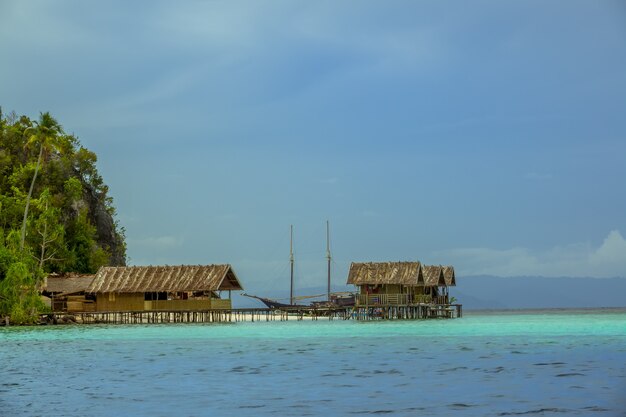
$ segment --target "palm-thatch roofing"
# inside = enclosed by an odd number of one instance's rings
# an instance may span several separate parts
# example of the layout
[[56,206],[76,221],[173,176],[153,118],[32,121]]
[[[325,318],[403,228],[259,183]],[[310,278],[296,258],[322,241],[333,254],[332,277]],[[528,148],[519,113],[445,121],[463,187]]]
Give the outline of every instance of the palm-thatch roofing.
[[144,266],[122,267],[104,267],[100,268],[88,289],[89,293],[110,293],[165,292],[238,290],[243,289],[230,264],[218,265],[194,266],[190,265],[172,266]]
[[94,275],[83,275],[61,276],[49,275],[46,280],[46,286],[43,290],[48,293],[61,294],[73,294],[86,291],[91,284],[94,278]]
[[361,285],[392,284],[396,284],[410,286],[424,285],[424,279],[422,272],[421,264],[418,260],[417,262],[385,262],[351,263],[347,284]]
[[446,283],[443,271],[443,267],[437,265],[433,265],[427,266],[425,264],[422,268],[425,284],[427,286],[445,286]]
[[455,272],[453,266],[443,266],[443,271],[445,282],[447,286],[456,286]]

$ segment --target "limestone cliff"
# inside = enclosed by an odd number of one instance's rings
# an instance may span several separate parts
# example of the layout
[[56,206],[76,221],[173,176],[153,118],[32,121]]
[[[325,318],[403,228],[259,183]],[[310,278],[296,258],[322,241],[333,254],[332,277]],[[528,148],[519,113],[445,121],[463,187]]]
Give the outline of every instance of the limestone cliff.
[[113,217],[108,210],[101,197],[95,191],[92,187],[86,186],[85,197],[87,201],[90,222],[96,227],[97,233],[97,244],[104,248],[107,248],[110,253],[109,266],[126,266],[125,245],[123,237],[119,234]]

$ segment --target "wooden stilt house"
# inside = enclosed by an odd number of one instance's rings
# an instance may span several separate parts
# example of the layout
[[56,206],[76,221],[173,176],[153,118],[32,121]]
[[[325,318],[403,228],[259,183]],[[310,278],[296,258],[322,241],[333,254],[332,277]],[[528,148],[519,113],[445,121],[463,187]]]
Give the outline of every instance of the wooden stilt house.
[[444,305],[449,304],[449,287],[456,285],[454,267],[435,265],[427,266],[417,262],[385,262],[351,263],[347,284],[357,285],[358,291],[355,302],[357,306],[433,304]]
[[444,274],[444,268],[439,265],[425,265],[422,267],[425,281],[425,293],[431,296],[434,304],[448,304],[447,299],[447,286]]
[[355,304],[359,306],[386,305],[409,305],[431,302],[430,295],[425,294],[425,283],[421,262],[371,262],[367,263],[351,263],[347,284],[357,285],[358,293],[356,297]]
[[86,292],[96,295],[96,311],[194,311],[224,309],[232,309],[231,291],[243,289],[232,267],[227,265],[222,265],[190,266],[192,265],[172,266],[101,267]]
[[443,266],[443,271],[446,284],[447,287],[456,286],[456,281],[454,267],[452,266]]
[[442,266],[446,286],[445,286],[444,290],[446,298],[445,297],[446,304],[450,304],[449,288],[456,285],[456,281],[455,272],[453,266]]
[[76,274],[58,275],[54,274],[47,277],[41,294],[51,299],[51,311],[62,312],[95,311],[95,297],[86,293],[94,278],[94,275],[84,275]]
[[439,266],[435,265],[429,266],[424,265],[423,270],[425,282],[425,292],[432,296],[435,304],[449,304],[449,288],[456,285],[456,280],[454,268],[451,266]]

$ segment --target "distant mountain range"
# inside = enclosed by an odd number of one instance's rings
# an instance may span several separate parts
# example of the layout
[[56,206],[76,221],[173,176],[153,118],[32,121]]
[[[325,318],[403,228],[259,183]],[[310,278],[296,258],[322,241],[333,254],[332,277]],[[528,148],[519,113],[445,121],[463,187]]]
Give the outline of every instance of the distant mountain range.
[[612,307],[626,307],[626,278],[585,278],[563,277],[554,278],[538,277],[508,277],[486,276],[457,277],[457,287],[451,289],[451,295],[456,297],[465,309],[536,308]]
[[[563,277],[554,278],[536,277],[458,276],[456,287],[451,288],[450,292],[466,310],[479,309],[512,309],[533,308],[626,307],[626,278],[585,278]],[[260,301],[233,294],[233,303],[235,308],[254,307],[263,307]],[[289,295],[288,291],[260,292],[251,291],[248,293],[275,299],[288,299]],[[298,289],[298,295],[315,294],[324,294],[327,290],[322,287]],[[333,291],[352,291],[350,287],[333,287]]]

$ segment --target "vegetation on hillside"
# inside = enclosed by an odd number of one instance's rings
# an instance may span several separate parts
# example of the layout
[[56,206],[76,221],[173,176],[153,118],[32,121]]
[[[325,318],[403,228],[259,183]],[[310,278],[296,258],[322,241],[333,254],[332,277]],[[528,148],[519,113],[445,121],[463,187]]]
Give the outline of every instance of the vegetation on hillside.
[[65,133],[61,125],[48,113],[42,113],[37,120],[13,114],[3,115],[0,108],[0,317],[8,315],[13,323],[33,323],[44,308],[38,292],[46,275],[52,272],[94,273],[102,265],[123,265],[125,261],[124,231],[114,219],[115,211],[108,190],[96,168],[96,155],[82,146],[75,136]]

